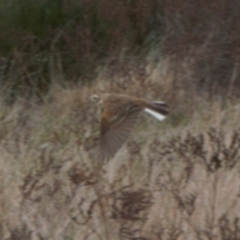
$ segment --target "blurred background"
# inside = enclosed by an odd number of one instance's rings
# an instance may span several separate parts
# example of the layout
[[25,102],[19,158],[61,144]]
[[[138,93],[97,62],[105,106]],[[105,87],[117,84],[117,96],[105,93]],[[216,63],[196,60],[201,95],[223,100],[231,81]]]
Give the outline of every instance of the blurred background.
[[162,0],[151,0],[147,1],[139,0],[114,1],[104,0],[71,0],[67,1],[61,0],[41,0],[37,1],[25,0],[1,0],[0,8],[1,18],[0,28],[1,88],[12,97],[18,94],[30,95],[34,94],[38,95],[47,92],[51,84],[56,83],[61,85],[75,83],[90,84],[99,76],[100,72],[105,74],[106,81],[114,81],[113,75],[121,75],[130,71],[129,68],[134,68],[137,74],[149,68],[164,72],[168,71],[168,78],[171,73],[171,95],[175,95],[175,91],[183,90],[191,94],[204,94],[204,98],[212,99],[214,94],[218,93],[225,102],[228,98],[238,94],[239,80],[239,27],[240,23],[239,6],[239,1],[215,0],[211,1],[203,0],[195,1],[187,0],[183,2],[179,0],[168,1]]
[[[240,240],[239,162],[240,156],[240,107],[239,103],[240,81],[240,0],[234,0],[90,0],[0,0],[0,217],[0,240],[180,240],[184,239],[203,240]],[[98,107],[88,100],[92,94],[104,92],[124,93],[154,100],[164,100],[170,105],[170,114],[166,121],[159,123],[149,118],[141,117],[129,140],[116,156],[107,163],[94,162],[92,157],[97,145],[100,119]]]

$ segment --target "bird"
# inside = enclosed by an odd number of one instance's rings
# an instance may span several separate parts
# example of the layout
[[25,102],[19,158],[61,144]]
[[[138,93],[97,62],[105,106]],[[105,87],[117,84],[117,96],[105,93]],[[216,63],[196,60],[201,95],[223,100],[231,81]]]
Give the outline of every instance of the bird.
[[160,101],[150,101],[145,99],[122,94],[112,93],[97,95],[91,95],[91,100],[98,103],[101,107],[101,114],[100,131],[99,144],[97,153],[97,157],[100,161],[104,161],[112,159],[118,151],[124,144],[130,135],[133,128],[137,121],[138,117],[141,112],[145,112],[151,115],[160,121],[164,120],[169,113],[169,109],[168,105],[164,102]]

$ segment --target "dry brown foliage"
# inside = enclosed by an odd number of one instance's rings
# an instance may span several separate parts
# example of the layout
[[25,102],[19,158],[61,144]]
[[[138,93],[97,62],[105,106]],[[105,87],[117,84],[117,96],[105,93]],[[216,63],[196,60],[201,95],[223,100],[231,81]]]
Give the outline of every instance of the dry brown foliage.
[[[0,217],[0,240],[172,240],[240,240],[239,163],[240,156],[239,53],[239,29],[240,23],[239,0],[189,0],[111,1],[107,0],[55,1],[3,1],[0,9],[3,16],[0,26]],[[102,92],[126,93],[155,100],[165,100],[170,106],[171,112],[167,121],[160,123],[142,116],[131,137],[115,158],[107,163],[94,162],[92,157],[98,142],[99,120],[99,109],[89,102],[90,94]]]
[[[126,66],[117,77],[117,71],[111,75],[111,81],[101,81],[105,74],[99,75],[95,85],[87,87],[72,87],[64,88],[54,85],[42,104],[34,100],[28,101],[22,98],[10,106],[1,102],[0,153],[0,177],[0,204],[1,208],[0,221],[0,235],[3,240],[52,239],[92,239],[156,240],[161,239],[171,240],[190,239],[217,239],[228,240],[240,238],[239,214],[240,210],[239,193],[239,175],[240,141],[239,106],[230,104],[223,108],[221,101],[205,101],[198,96],[190,102],[186,101],[190,95],[183,89],[173,95],[171,76],[167,70],[165,75],[159,75],[155,68],[147,68],[142,65]],[[166,99],[172,106],[172,113],[167,121],[160,123],[142,116],[132,136],[112,161],[104,164],[93,162],[92,158],[97,142],[99,124],[98,109],[89,100],[89,95],[97,91],[123,92],[158,100]]]

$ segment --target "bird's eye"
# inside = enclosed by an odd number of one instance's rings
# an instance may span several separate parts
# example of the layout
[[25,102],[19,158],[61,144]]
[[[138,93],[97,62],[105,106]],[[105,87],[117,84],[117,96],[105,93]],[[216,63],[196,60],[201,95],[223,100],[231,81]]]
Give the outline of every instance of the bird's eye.
[[95,95],[93,95],[92,98],[93,101],[98,101],[99,100],[99,96]]

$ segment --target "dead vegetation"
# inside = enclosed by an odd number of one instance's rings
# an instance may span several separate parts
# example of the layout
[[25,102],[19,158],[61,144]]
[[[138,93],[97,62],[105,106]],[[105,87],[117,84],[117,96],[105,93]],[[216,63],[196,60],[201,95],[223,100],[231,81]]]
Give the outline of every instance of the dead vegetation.
[[[239,163],[240,156],[239,53],[239,1],[218,0],[210,1],[203,0],[145,1],[74,1],[40,1],[36,4],[27,0],[17,1],[3,1],[0,10],[4,18],[0,25],[1,32],[0,43],[0,240],[188,240],[240,240]],[[171,112],[169,118],[161,124],[142,116],[132,136],[114,159],[104,164],[91,160],[98,141],[99,121],[98,108],[89,102],[90,94],[102,92],[126,93],[155,100],[165,100],[170,106]]]
[[[88,96],[92,92],[101,90],[100,86],[111,91],[122,92],[129,83],[134,88],[128,89],[129,93],[146,95],[155,100],[165,96],[172,104],[176,103],[163,88],[160,94],[153,89],[161,89],[161,81],[155,82],[154,71],[148,75],[144,72],[134,78],[134,74],[121,76],[107,85],[99,78],[94,86],[81,88],[62,88],[54,85],[44,103],[29,102],[23,99],[9,106],[2,103],[1,112],[0,164],[1,168],[0,200],[1,206],[0,237],[5,240],[38,239],[140,239],[172,239],[240,239],[239,212],[240,208],[239,195],[239,173],[240,143],[239,134],[240,130],[238,106],[231,105],[223,109],[221,102],[213,102],[203,109],[202,101],[195,100],[196,110],[180,114],[182,110],[180,104],[184,103],[187,95],[178,94],[178,106],[166,122],[159,124],[150,119],[142,117],[141,122],[137,125],[133,135],[113,160],[105,164],[93,162],[91,156],[97,143],[98,119],[96,106],[90,105]],[[148,90],[143,86],[149,86]]]

